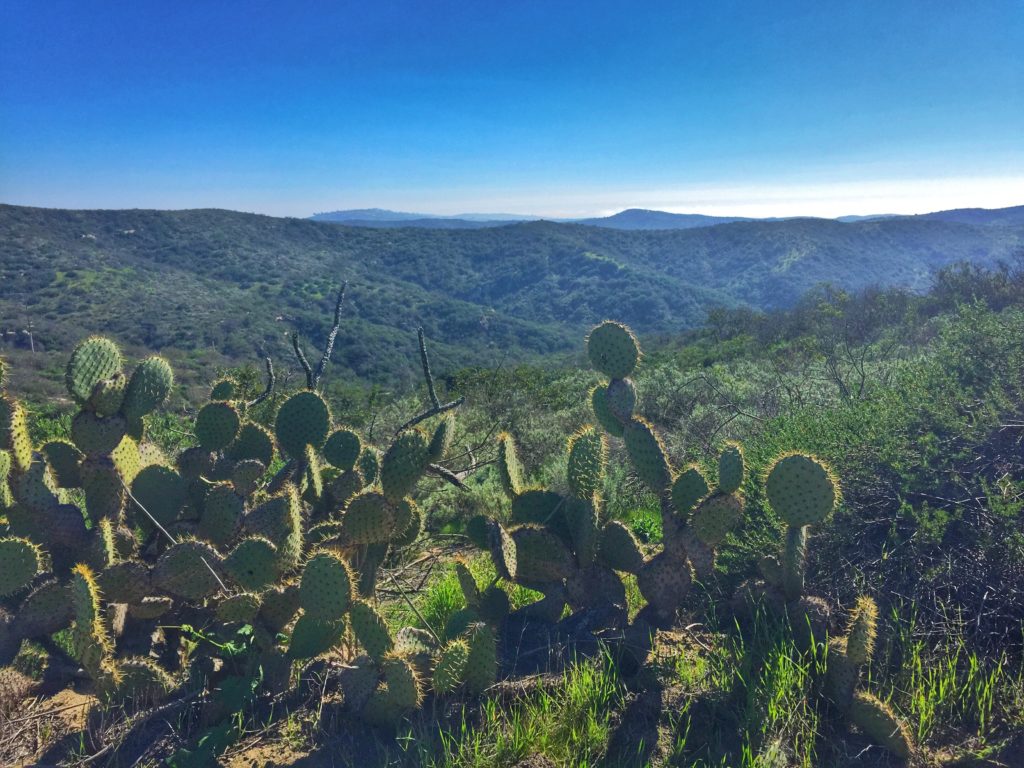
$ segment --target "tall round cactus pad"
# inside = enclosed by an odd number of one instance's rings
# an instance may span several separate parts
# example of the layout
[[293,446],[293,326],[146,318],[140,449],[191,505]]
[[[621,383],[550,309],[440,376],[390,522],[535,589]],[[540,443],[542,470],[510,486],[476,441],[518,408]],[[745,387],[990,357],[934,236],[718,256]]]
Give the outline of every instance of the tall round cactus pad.
[[439,422],[436,427],[430,442],[428,450],[429,458],[430,462],[439,462],[445,457],[450,449],[454,439],[455,427],[455,414],[450,412],[443,417]]
[[352,577],[347,565],[338,555],[325,551],[314,554],[306,563],[300,584],[299,593],[300,602],[305,614],[321,620],[336,620],[342,618],[351,604],[353,588]]
[[140,512],[136,517],[144,530],[148,530],[152,524],[146,513],[152,516],[161,526],[167,526],[176,521],[188,498],[188,485],[176,471],[161,465],[151,465],[140,471],[132,483],[132,494],[139,504],[145,509],[147,513]]
[[581,499],[590,499],[593,494],[602,490],[607,458],[607,446],[604,436],[588,425],[577,432],[568,440],[568,478],[569,486],[575,496]]
[[736,443],[730,443],[725,447],[720,456],[719,463],[719,475],[718,490],[722,493],[729,494],[737,492],[742,484],[744,476],[744,458],[741,446]]
[[78,449],[87,456],[101,456],[111,454],[120,443],[127,433],[127,421],[120,415],[107,418],[102,418],[91,412],[83,410],[74,417],[71,427],[71,434],[72,440]]
[[194,430],[200,446],[206,451],[218,451],[224,449],[234,441],[241,425],[241,419],[235,408],[227,402],[211,402],[204,406],[197,415]]
[[348,471],[353,469],[362,449],[361,441],[358,434],[350,429],[341,428],[334,431],[327,440],[322,451],[323,458],[331,465],[344,471]]
[[374,491],[365,491],[351,500],[341,522],[341,538],[345,545],[361,545],[385,542],[390,539],[396,528],[395,510],[383,495]]
[[0,598],[6,597],[27,587],[41,568],[41,553],[38,547],[25,538],[0,538]]
[[435,666],[432,681],[433,689],[440,694],[449,693],[459,687],[465,681],[465,671],[469,658],[470,648],[466,640],[459,638],[450,642],[442,649]]
[[690,590],[692,582],[690,567],[685,559],[674,557],[669,553],[663,551],[646,562],[637,575],[637,583],[642,595],[655,610],[664,617],[673,615]]
[[309,614],[303,614],[296,622],[292,630],[287,654],[290,659],[303,659],[312,658],[326,652],[339,643],[342,639],[345,627],[344,619],[332,620],[319,619]]
[[515,578],[519,583],[540,583],[559,582],[571,575],[574,568],[572,555],[558,536],[545,528],[524,526],[511,531],[510,535],[515,544]]
[[509,433],[503,432],[497,437],[498,447],[497,463],[501,482],[506,494],[513,498],[521,493],[524,485],[523,476],[523,469],[519,459],[514,439]]
[[217,381],[212,385],[209,399],[212,401],[222,401],[226,402],[236,399],[237,385],[233,380],[225,378]]
[[410,493],[425,471],[429,463],[429,441],[422,431],[414,428],[403,432],[398,435],[383,457],[380,472],[380,483],[384,494],[389,500],[398,501]]
[[895,714],[889,706],[869,693],[863,692],[855,692],[849,711],[849,719],[875,742],[899,757],[908,758],[913,754],[913,740],[907,725]]
[[32,444],[28,430],[26,415],[24,409],[19,402],[6,395],[0,394],[0,451],[7,451],[13,460],[13,467],[20,471],[25,471],[32,462]]
[[479,623],[471,626],[467,632],[470,651],[465,667],[465,687],[470,694],[479,695],[495,682],[497,675],[497,644],[494,629],[487,624]]
[[127,380],[123,373],[119,372],[111,378],[100,381],[94,387],[86,406],[99,416],[104,417],[112,416],[121,410],[123,403]]
[[591,406],[597,421],[609,434],[621,438],[623,434],[623,423],[615,415],[608,404],[607,391],[608,387],[602,384],[596,386],[590,390],[590,398]]
[[706,545],[713,548],[718,546],[725,538],[727,534],[741,519],[743,512],[742,505],[737,495],[731,494],[716,494],[702,501],[693,513],[691,523],[699,539]]
[[145,360],[137,366],[131,377],[126,390],[122,408],[122,412],[129,421],[137,420],[153,411],[163,403],[170,392],[174,380],[172,368],[164,358],[153,356]]
[[103,618],[98,587],[92,571],[87,566],[80,564],[73,569],[68,587],[74,623],[71,639],[74,656],[93,677],[97,676],[106,665],[114,647]]
[[873,654],[877,630],[878,609],[876,603],[870,597],[862,596],[857,601],[850,618],[850,626],[847,638],[847,654],[852,664],[863,665],[870,661]]
[[91,337],[80,343],[75,349],[67,366],[65,378],[68,391],[79,404],[84,404],[89,398],[98,383],[121,372],[123,361],[120,351],[114,342],[100,337]]
[[221,567],[221,559],[217,552],[209,545],[198,541],[185,541],[171,547],[162,554],[154,567],[152,576],[154,585],[170,595],[192,601],[199,601],[217,592],[221,584],[217,572]]
[[705,497],[709,491],[708,483],[697,466],[692,465],[677,476],[673,483],[671,493],[673,506],[680,515],[685,515],[691,511],[699,501]]
[[292,457],[302,457],[307,445],[319,449],[324,443],[329,432],[331,419],[329,410],[324,400],[316,392],[306,391],[294,395],[282,405],[278,412],[275,423],[275,431],[279,445]]
[[814,457],[800,454],[791,454],[778,459],[770,468],[766,483],[766,492],[770,505],[781,518],[790,525],[799,527],[819,523],[825,520],[836,504],[838,495],[837,480],[827,466]]
[[255,460],[260,462],[266,467],[270,466],[274,457],[274,446],[272,437],[265,429],[255,423],[245,423],[240,429],[234,443],[227,450],[228,457],[232,460],[238,462],[248,460]]
[[265,588],[276,580],[279,574],[277,548],[267,538],[254,536],[242,540],[223,561],[227,575],[243,588],[249,590],[257,590]]
[[350,609],[350,621],[357,640],[372,658],[378,661],[391,651],[394,645],[386,624],[383,619],[372,606],[361,600],[352,601]]
[[624,424],[632,418],[637,400],[637,394],[633,382],[629,379],[611,379],[605,391],[605,403],[612,414],[619,422]]
[[645,420],[638,417],[625,426],[624,441],[627,453],[638,476],[653,492],[660,495],[668,487],[671,480],[671,471],[663,445],[653,426]]
[[645,562],[636,538],[627,526],[621,522],[612,520],[608,522],[601,531],[598,556],[599,561],[606,566],[614,570],[637,574]]
[[587,349],[589,358],[595,369],[612,379],[623,379],[629,376],[634,370],[641,354],[638,342],[630,329],[624,325],[613,321],[607,321],[593,328],[587,339]]

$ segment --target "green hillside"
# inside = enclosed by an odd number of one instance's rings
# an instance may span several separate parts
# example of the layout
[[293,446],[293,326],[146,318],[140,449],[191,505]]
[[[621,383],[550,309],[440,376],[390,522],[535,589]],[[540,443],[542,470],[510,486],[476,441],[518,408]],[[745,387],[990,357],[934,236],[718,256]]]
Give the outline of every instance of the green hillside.
[[[318,344],[338,284],[347,279],[351,286],[337,359],[342,369],[358,377],[405,386],[416,372],[406,355],[415,328],[422,324],[434,342],[437,359],[446,365],[488,364],[570,352],[583,329],[608,316],[620,318],[644,333],[667,333],[701,325],[712,306],[767,308],[788,307],[810,287],[825,280],[852,289],[880,282],[916,289],[926,287],[935,268],[960,259],[986,264],[1014,255],[1024,244],[1024,227],[984,227],[919,219],[844,223],[816,219],[737,223],[684,231],[634,232],[537,221],[481,230],[366,229],[216,210],[166,211],[71,211],[0,206],[0,325],[5,353],[18,360],[22,376],[56,379],[57,362],[84,334],[113,334],[134,351],[164,350],[187,378],[201,367],[254,361],[262,348],[280,360],[287,354],[287,335],[294,329]],[[27,328],[41,354],[29,359]]]

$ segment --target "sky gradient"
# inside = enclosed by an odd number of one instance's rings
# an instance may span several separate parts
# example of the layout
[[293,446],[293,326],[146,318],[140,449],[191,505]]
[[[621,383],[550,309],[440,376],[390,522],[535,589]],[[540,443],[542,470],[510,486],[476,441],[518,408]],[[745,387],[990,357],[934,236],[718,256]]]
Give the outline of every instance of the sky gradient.
[[716,214],[830,216],[1024,204],[1024,4],[1021,0],[801,2],[535,2],[531,0],[455,2],[133,2],[6,0],[0,7],[0,202],[74,208],[221,208],[300,216],[341,208],[381,207],[445,214],[474,211],[564,216],[600,215],[631,207]]

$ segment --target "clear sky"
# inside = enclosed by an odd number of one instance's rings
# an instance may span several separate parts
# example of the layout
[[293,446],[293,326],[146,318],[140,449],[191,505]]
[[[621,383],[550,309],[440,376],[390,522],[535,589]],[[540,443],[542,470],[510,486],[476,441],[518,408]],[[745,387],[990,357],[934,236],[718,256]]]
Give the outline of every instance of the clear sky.
[[1024,204],[1024,0],[810,0],[573,2],[518,0],[312,2],[301,0],[3,0],[0,4],[0,202],[57,207],[218,207],[299,216],[337,208],[378,207],[448,214],[469,211],[528,213],[555,216],[594,215],[631,207],[737,215],[840,215]]

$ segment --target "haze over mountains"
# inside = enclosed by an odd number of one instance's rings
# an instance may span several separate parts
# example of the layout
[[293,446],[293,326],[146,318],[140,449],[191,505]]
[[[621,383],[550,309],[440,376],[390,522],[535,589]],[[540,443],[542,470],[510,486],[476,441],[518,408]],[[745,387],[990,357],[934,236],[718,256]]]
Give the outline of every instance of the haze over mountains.
[[[458,229],[379,228],[206,209],[177,211],[135,210],[77,211],[0,205],[0,354],[23,355],[29,341],[22,331],[32,325],[36,347],[63,355],[83,335],[102,332],[116,337],[135,351],[164,350],[185,373],[210,365],[257,361],[260,348],[289,362],[288,334],[294,329],[316,344],[327,330],[335,289],[345,279],[350,285],[336,362],[352,375],[373,380],[415,380],[415,329],[422,324],[431,338],[439,372],[465,365],[492,365],[501,359],[578,352],[579,335],[594,323],[613,316],[644,334],[667,334],[698,326],[715,306],[767,309],[792,305],[809,289],[825,281],[853,291],[873,284],[925,289],[938,269],[960,259],[986,266],[1024,253],[1024,207],[996,211],[966,210],[848,222],[824,219],[748,220],[717,225],[655,230],[534,221]],[[46,367],[33,357],[32,372]]]
[[[542,220],[546,217],[509,214],[468,213],[445,216],[430,214],[399,212],[378,208],[345,210],[314,214],[310,219],[354,226],[397,228],[407,227],[460,229],[504,226],[514,222]],[[778,221],[783,219],[716,216],[697,214],[684,214],[633,208],[609,216],[573,219],[546,219],[562,223],[572,223],[617,229],[636,230],[687,229],[743,221]],[[979,208],[950,210],[916,215],[916,217],[964,223],[1013,225],[1024,222],[1024,205],[1010,208],[988,210]],[[893,218],[913,218],[894,214],[840,216],[833,220],[846,223]]]

